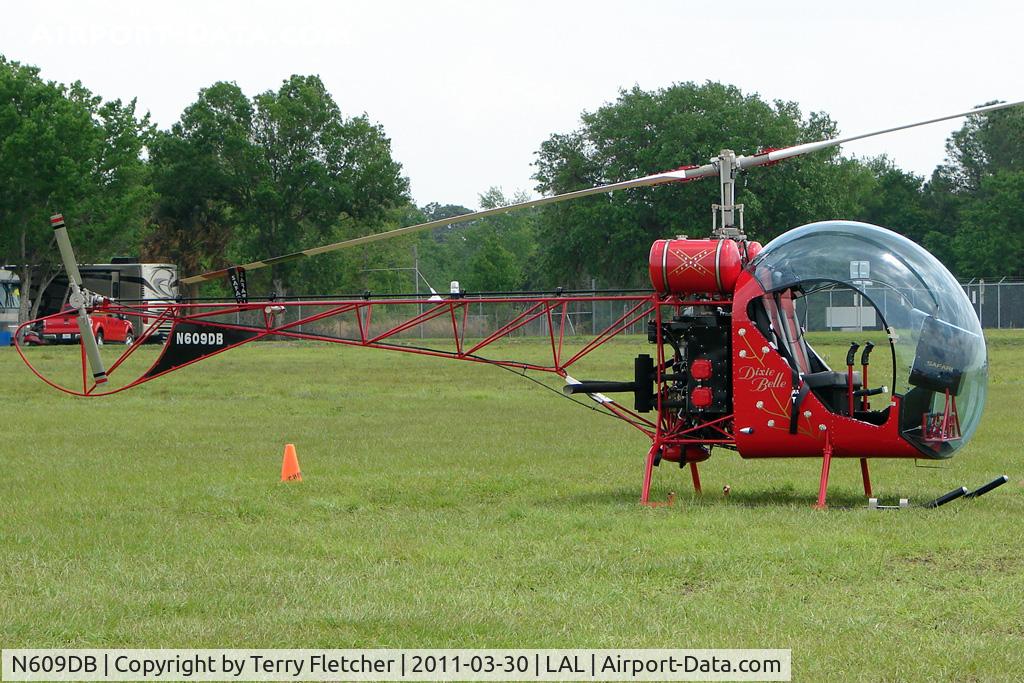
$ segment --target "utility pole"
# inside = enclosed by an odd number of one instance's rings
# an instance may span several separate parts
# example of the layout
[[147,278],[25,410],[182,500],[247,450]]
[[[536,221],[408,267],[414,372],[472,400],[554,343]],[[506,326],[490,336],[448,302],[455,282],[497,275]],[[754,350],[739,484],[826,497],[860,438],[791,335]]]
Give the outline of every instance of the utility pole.
[[[420,300],[420,277],[418,253],[418,247],[415,243],[412,247],[414,263],[414,268],[415,292],[418,303],[418,313],[421,317],[423,314],[423,306]],[[418,327],[421,340],[424,336],[423,324],[421,324],[416,326]]]
[[418,247],[414,244],[412,248],[413,253],[414,265],[415,292],[418,298],[420,293],[419,280],[419,270]]
[[[413,267],[377,268],[362,269],[360,273],[377,272],[412,272],[414,277],[414,288],[417,299],[415,304],[421,317],[424,311],[424,306],[420,297],[421,293],[420,280],[427,286],[431,293],[431,297],[427,300],[439,300],[439,296],[435,299],[436,292],[425,278],[420,271],[419,266],[418,248],[414,244],[412,253],[413,257]],[[419,328],[421,338],[425,336],[422,324],[415,326]]]

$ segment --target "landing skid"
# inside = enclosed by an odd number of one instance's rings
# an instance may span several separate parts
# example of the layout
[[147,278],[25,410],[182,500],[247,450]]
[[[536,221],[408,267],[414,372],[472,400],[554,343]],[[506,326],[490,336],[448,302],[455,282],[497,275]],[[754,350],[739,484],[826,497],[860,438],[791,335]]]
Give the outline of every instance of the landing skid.
[[[650,501],[650,491],[653,473],[661,446],[654,444],[649,450],[645,459],[645,465],[643,482],[640,501],[640,505],[652,507],[669,506],[674,505],[675,493],[670,492],[667,502]],[[833,449],[830,439],[826,438],[825,444],[822,455],[822,464],[817,501],[814,506],[815,509],[827,509],[827,493]],[[860,468],[864,493],[866,498],[874,500],[868,462],[867,458],[860,458]],[[702,491],[698,463],[694,462],[688,462],[695,493],[699,495]]]

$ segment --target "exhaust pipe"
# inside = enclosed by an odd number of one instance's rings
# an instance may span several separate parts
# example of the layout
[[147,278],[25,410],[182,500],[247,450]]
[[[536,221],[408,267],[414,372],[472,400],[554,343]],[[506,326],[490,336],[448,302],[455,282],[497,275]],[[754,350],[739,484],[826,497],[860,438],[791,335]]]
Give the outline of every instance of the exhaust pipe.
[[597,381],[581,381],[578,383],[565,384],[562,388],[562,392],[566,395],[572,395],[582,393],[588,394],[603,393],[619,393],[634,392],[636,387],[635,382]]

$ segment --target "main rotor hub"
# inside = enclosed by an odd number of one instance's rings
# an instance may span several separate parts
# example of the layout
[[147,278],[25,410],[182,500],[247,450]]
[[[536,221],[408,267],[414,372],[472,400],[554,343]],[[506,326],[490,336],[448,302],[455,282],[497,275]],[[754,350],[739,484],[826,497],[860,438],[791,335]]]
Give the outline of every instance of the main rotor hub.
[[712,159],[711,163],[717,168],[720,182],[720,203],[712,205],[712,237],[721,239],[725,238],[743,242],[746,238],[743,221],[743,204],[735,204],[735,179],[741,168],[734,150],[725,149],[721,151],[718,157]]

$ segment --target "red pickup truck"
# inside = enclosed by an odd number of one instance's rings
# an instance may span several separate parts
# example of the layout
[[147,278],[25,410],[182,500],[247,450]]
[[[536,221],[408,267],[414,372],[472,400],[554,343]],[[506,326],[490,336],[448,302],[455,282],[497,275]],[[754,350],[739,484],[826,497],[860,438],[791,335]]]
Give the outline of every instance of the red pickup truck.
[[[134,343],[135,337],[133,326],[128,320],[112,315],[99,312],[95,312],[90,315],[93,333],[99,345],[109,342],[118,342],[127,345]],[[76,310],[68,306],[58,315],[47,318],[42,321],[41,326],[37,331],[41,338],[46,341],[61,342],[77,342],[79,335]]]

